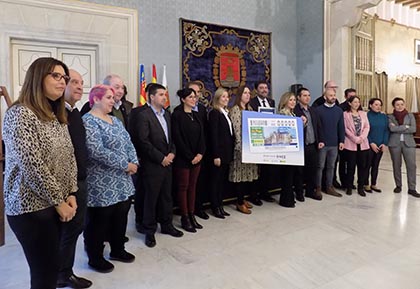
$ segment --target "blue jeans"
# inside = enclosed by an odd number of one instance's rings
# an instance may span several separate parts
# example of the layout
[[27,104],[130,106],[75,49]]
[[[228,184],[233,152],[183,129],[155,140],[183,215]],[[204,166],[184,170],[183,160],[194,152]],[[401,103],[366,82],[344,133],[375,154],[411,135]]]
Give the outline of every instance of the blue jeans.
[[316,185],[317,187],[321,187],[322,177],[322,173],[325,166],[326,166],[326,174],[325,178],[326,186],[327,188],[332,186],[334,171],[335,162],[337,157],[338,151],[337,146],[326,146],[319,150],[318,158],[318,166],[316,178]]

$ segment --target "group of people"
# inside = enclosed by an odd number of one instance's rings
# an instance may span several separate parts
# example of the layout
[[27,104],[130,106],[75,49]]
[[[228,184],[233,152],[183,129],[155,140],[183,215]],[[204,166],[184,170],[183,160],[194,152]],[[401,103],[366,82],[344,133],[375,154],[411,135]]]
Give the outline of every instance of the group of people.
[[[146,105],[134,108],[125,98],[127,92],[121,77],[112,74],[90,90],[88,102],[80,112],[75,106],[83,94],[83,78],[77,71],[70,69],[62,62],[53,58],[39,58],[32,63],[27,72],[19,97],[7,111],[4,119],[3,134],[6,150],[6,162],[4,186],[5,206],[8,221],[22,247],[30,269],[31,288],[89,288],[93,282],[74,274],[73,269],[77,238],[83,232],[89,267],[101,273],[111,272],[115,267],[110,260],[131,263],[136,257],[125,249],[128,212],[134,199],[136,230],[145,235],[145,244],[149,247],[157,246],[155,235],[160,223],[160,233],[181,238],[184,233],[173,225],[173,195],[177,203],[181,216],[181,227],[187,232],[195,233],[204,227],[195,218],[209,219],[202,204],[209,199],[213,217],[224,219],[230,215],[223,207],[224,195],[231,187],[237,196],[236,208],[240,213],[251,214],[253,206],[262,206],[262,200],[269,202],[275,201],[269,192],[273,178],[281,181],[280,206],[295,207],[295,200],[302,202],[308,197],[318,200],[322,200],[322,191],[332,196],[342,196],[334,188],[333,181],[338,154],[341,181],[347,194],[352,194],[355,167],[358,171],[357,188],[359,195],[366,196],[365,192],[381,190],[377,185],[378,166],[383,153],[388,146],[392,157],[396,187],[393,192],[400,193],[402,189],[401,170],[401,155],[405,158],[408,175],[408,193],[415,197],[420,197],[416,190],[415,142],[412,135],[416,128],[414,116],[405,110],[403,99],[395,98],[392,102],[395,111],[387,117],[382,111],[382,100],[375,98],[370,100],[368,114],[361,110],[360,100],[353,89],[346,90],[346,102],[342,105],[336,104],[336,87],[332,81],[326,82],[324,95],[310,106],[311,99],[309,89],[301,88],[296,95],[289,91],[281,96],[278,108],[278,114],[303,118],[305,166],[282,165],[260,165],[242,162],[242,110],[258,111],[259,107],[275,108],[275,101],[269,97],[268,84],[262,80],[255,84],[256,97],[251,98],[251,88],[244,86],[238,88],[233,106],[228,108],[230,98],[228,90],[221,87],[214,94],[209,112],[199,101],[202,94],[201,82],[191,82],[177,92],[181,103],[170,113],[166,108],[166,87],[153,82],[146,87],[148,101]],[[106,241],[110,246],[109,260],[103,256]]]

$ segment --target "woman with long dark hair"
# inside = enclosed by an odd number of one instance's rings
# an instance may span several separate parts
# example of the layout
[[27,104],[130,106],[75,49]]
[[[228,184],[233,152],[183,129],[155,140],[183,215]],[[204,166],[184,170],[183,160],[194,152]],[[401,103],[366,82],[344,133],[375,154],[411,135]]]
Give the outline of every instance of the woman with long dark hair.
[[62,222],[69,222],[75,216],[77,207],[77,199],[71,194],[77,191],[77,171],[73,147],[67,127],[67,118],[64,102],[64,93],[67,83],[70,79],[67,66],[62,62],[53,58],[38,58],[29,66],[18,100],[7,110],[4,121],[3,134],[7,155],[5,171],[4,188],[5,211],[11,228],[22,246],[30,271],[32,289],[51,289],[56,288],[59,268],[59,246]]
[[345,186],[347,195],[351,195],[352,191],[355,171],[357,165],[357,171],[358,181],[357,190],[359,195],[364,197],[366,194],[364,190],[364,185],[366,181],[368,168],[369,148],[368,136],[370,127],[366,112],[362,111],[361,108],[360,98],[357,96],[352,96],[347,101],[349,105],[348,110],[344,112],[345,139],[344,142],[344,153],[347,163],[347,169]]
[[247,110],[252,110],[249,104],[250,98],[250,89],[244,85],[238,88],[235,104],[229,111],[229,116],[232,122],[233,130],[235,138],[234,145],[234,151],[233,160],[230,165],[229,174],[229,181],[233,183],[237,198],[237,202],[236,207],[238,211],[247,214],[251,214],[251,209],[253,206],[244,198],[246,194],[251,194],[255,195],[255,181],[259,178],[258,165],[256,164],[246,163],[242,163],[242,111]]

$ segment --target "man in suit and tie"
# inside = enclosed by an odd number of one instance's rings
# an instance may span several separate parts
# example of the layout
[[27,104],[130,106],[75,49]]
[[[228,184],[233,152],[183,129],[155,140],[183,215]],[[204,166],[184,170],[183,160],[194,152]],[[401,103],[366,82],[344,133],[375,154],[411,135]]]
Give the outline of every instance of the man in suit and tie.
[[161,226],[161,233],[170,235],[174,237],[180,237],[184,234],[175,228],[172,223],[172,197],[171,193],[172,179],[172,163],[175,157],[175,148],[171,134],[171,119],[169,111],[165,111],[166,97],[166,91],[165,87],[159,84],[153,83],[147,86],[146,91],[148,95],[149,104],[132,110],[131,120],[135,120],[130,126],[131,136],[142,166],[141,174],[144,184],[144,202],[142,218],[142,223],[140,231],[146,235],[145,240],[145,244],[149,247],[154,247],[157,243],[154,235],[157,229],[157,221]]
[[[259,182],[260,194],[249,200],[253,203],[258,206],[262,205],[260,198],[268,202],[273,202],[275,201],[268,192],[271,180],[272,177],[278,178],[275,176],[269,177],[274,174],[273,165],[260,165],[260,175]],[[260,80],[254,86],[257,93],[255,97],[251,99],[249,103],[253,110],[258,112],[258,107],[275,108],[275,101],[268,97],[269,93],[268,83],[264,80]]]
[[255,89],[257,93],[256,97],[252,98],[249,103],[253,110],[257,112],[258,112],[258,107],[270,107],[275,108],[275,101],[272,99],[268,97],[269,91],[267,82],[264,80],[260,80],[262,81],[258,81],[255,85]]

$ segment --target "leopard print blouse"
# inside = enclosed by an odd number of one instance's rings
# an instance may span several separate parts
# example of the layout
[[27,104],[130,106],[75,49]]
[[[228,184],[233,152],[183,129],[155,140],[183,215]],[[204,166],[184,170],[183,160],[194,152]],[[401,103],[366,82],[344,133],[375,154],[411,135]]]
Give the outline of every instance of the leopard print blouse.
[[74,151],[68,131],[67,125],[61,124],[56,120],[48,122],[42,121],[28,108],[22,105],[13,105],[5,114],[3,130],[3,135],[6,151],[6,161],[4,185],[5,214],[12,216],[41,210],[58,204],[65,200],[70,193],[77,191],[77,170]]

